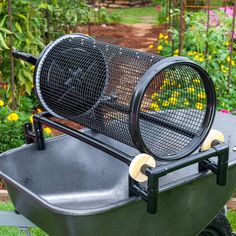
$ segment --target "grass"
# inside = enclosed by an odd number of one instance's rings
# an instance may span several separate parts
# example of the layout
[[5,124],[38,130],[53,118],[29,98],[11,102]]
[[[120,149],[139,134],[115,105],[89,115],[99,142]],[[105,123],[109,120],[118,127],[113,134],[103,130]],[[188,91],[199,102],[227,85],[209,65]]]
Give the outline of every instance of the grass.
[[144,7],[139,7],[121,8],[117,8],[111,9],[101,8],[100,8],[99,12],[97,8],[91,8],[89,14],[90,22],[97,23],[109,23],[107,24],[113,23],[128,24],[145,23],[149,23],[157,25],[159,25],[166,21],[166,10],[165,8],[160,6],[160,10],[155,8],[157,7],[153,6],[146,7],[148,6]]
[[231,225],[233,231],[236,232],[236,212],[231,210],[228,210],[227,218]]
[[[150,7],[137,7],[139,8],[134,7],[125,9],[113,9],[111,14],[115,14],[119,16],[120,20],[119,19],[119,23],[124,24],[129,24],[142,23],[146,22],[144,20],[145,17],[153,17],[155,22],[155,18],[157,18],[157,15],[158,13],[154,6]],[[158,23],[157,19],[156,21],[156,25]]]
[[[26,234],[18,229],[17,227],[12,227],[0,226],[0,236],[25,236]],[[14,207],[11,202],[1,202],[0,205],[0,210],[5,211],[9,211],[14,210]],[[38,228],[30,228],[29,230],[31,234],[31,236],[47,236],[47,234],[43,232],[43,231]]]

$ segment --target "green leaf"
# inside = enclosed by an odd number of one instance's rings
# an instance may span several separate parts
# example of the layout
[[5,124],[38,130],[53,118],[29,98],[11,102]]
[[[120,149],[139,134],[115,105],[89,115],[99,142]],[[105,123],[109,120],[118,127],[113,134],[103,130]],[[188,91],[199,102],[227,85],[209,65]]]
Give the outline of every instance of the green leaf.
[[6,19],[8,16],[9,15],[5,15],[1,21],[0,24],[0,25],[2,28],[4,24],[6,20]]
[[25,21],[27,21],[27,18],[22,14],[17,14],[17,16]]
[[17,22],[15,22],[15,26],[19,33],[22,33],[22,30],[20,24]]
[[7,29],[6,29],[2,27],[0,27],[0,31],[4,33],[9,35],[13,33]]
[[0,48],[1,48],[9,50],[9,48],[6,43],[1,33],[0,34]]
[[48,8],[48,4],[46,3],[42,3],[39,5],[39,9],[47,9]]

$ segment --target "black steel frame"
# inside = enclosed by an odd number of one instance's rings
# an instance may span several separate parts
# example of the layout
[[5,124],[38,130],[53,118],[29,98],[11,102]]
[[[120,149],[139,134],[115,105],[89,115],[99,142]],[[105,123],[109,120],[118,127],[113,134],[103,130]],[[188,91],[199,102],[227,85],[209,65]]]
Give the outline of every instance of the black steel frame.
[[[216,184],[220,186],[226,185],[227,180],[227,176],[229,153],[229,148],[227,144],[221,143],[216,143],[213,147],[207,151],[196,153],[185,158],[173,161],[154,168],[151,168],[147,166],[143,166],[142,171],[144,173],[148,176],[147,188],[144,187],[129,176],[129,196],[139,196],[147,202],[147,213],[153,214],[157,212],[158,206],[159,179],[167,174],[193,164],[198,163],[199,165],[199,172],[211,171],[217,176],[216,180]],[[54,121],[50,120],[51,115],[46,112],[33,115],[33,127],[31,123],[24,124],[25,137],[27,144],[32,143],[36,143],[38,147],[38,150],[43,150],[46,148],[42,125],[46,125],[78,139],[111,155],[112,156],[129,165],[134,157],[127,154],[96,139],[83,132],[74,129]],[[208,158],[217,157],[218,159],[217,163],[215,163]]]

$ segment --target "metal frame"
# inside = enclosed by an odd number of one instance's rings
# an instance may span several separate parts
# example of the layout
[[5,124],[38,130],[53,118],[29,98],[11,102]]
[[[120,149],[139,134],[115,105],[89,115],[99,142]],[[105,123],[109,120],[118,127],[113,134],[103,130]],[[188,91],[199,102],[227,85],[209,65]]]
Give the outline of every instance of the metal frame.
[[[188,166],[199,162],[199,172],[210,170],[216,175],[216,184],[220,186],[226,185],[227,179],[229,152],[229,148],[227,144],[221,143],[215,143],[215,146],[207,151],[197,153],[182,159],[177,160],[152,168],[143,165],[142,172],[148,176],[147,188],[144,187],[139,183],[129,177],[129,196],[139,196],[147,202],[147,212],[151,214],[157,213],[158,207],[159,179],[167,174]],[[134,157],[129,155],[94,138],[84,133],[49,119],[51,117],[49,113],[44,112],[39,114],[35,114],[33,117],[34,131],[33,130],[32,124],[24,124],[26,143],[36,143],[38,147],[38,150],[43,150],[46,148],[42,125],[46,125],[78,139],[103,151],[129,165]],[[217,163],[212,162],[212,161],[208,159],[212,157],[217,157],[218,159]]]

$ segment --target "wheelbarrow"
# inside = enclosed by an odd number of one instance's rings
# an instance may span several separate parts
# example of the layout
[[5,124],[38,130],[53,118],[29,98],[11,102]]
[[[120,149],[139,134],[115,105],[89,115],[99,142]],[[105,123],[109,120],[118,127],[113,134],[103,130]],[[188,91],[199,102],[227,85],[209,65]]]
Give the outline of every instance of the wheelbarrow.
[[[35,87],[38,98],[46,112],[34,115],[33,123],[24,126],[27,145],[4,153],[0,155],[0,172],[15,208],[21,214],[50,235],[97,235],[161,235],[192,236],[200,234],[211,221],[220,213],[220,217],[224,217],[221,212],[235,189],[234,178],[236,174],[235,164],[236,158],[235,150],[236,138],[232,129],[236,123],[234,116],[217,113],[215,118],[215,97],[214,88],[209,76],[203,69],[188,59],[181,57],[165,59],[157,56],[98,42],[88,37],[80,35],[68,35],[60,38],[48,46],[39,58],[20,52],[14,52],[15,56],[36,65],[35,72]],[[43,124],[49,126],[65,133],[64,135],[45,140],[42,129]],[[79,131],[52,119],[52,117],[71,120],[89,127]],[[214,231],[208,226],[204,232],[216,235],[230,235],[230,228],[225,224]],[[216,218],[224,223],[226,218]],[[221,131],[210,131],[213,123],[213,128]],[[177,104],[176,97],[182,100]]]

